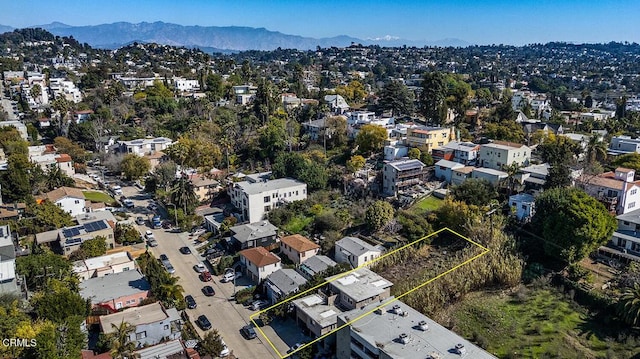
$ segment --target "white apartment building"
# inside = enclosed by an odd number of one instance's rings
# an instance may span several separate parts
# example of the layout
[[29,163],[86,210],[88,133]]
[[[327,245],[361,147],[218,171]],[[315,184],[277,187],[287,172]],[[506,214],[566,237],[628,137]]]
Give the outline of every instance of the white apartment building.
[[198,80],[193,80],[187,79],[180,77],[174,77],[173,80],[174,86],[176,90],[183,92],[189,92],[199,90],[200,86]]
[[481,145],[478,155],[478,164],[482,167],[498,170],[502,170],[503,166],[515,163],[521,166],[528,166],[531,158],[531,149],[525,145],[500,141],[496,141],[492,143]]
[[257,176],[247,176],[245,181],[233,183],[228,191],[231,198],[231,203],[240,211],[241,219],[252,223],[262,220],[269,211],[280,206],[285,203],[307,199],[307,187],[306,183],[290,178],[269,179],[270,171]]

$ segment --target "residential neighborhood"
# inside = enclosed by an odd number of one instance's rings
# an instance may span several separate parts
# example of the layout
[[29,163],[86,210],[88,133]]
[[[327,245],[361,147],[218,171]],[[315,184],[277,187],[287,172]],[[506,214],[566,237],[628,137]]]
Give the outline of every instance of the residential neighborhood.
[[119,47],[95,46],[44,28],[24,28],[0,33],[0,329],[2,337],[36,341],[34,347],[0,346],[1,358],[341,358],[631,358],[640,356],[640,139],[640,78],[637,67],[640,48],[637,43],[496,45],[400,47],[353,41],[350,45],[297,49],[226,51],[135,41]]

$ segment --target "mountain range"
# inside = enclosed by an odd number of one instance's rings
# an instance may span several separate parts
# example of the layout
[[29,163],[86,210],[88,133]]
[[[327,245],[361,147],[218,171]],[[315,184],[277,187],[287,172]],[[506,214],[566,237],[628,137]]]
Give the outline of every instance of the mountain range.
[[[301,50],[314,49],[318,46],[323,47],[345,47],[357,42],[362,45],[399,46],[445,46],[463,47],[471,45],[463,40],[455,39],[445,39],[434,41],[422,41],[408,40],[388,35],[370,39],[360,39],[344,35],[327,38],[315,38],[286,34],[261,28],[230,26],[225,27],[211,26],[186,26],[158,21],[153,23],[145,22],[138,23],[120,22],[106,24],[83,26],[73,26],[58,22],[30,27],[35,28],[42,28],[58,36],[72,36],[81,43],[87,43],[94,47],[99,48],[115,49],[135,42],[148,43],[154,43],[193,48],[199,48],[207,52],[230,52],[252,50],[273,50],[279,48],[293,48]],[[11,26],[0,25],[0,33],[14,30]]]

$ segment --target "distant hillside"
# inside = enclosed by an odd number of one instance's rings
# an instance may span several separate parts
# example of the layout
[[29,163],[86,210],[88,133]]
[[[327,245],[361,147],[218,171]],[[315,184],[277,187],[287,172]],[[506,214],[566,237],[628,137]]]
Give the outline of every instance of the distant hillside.
[[14,30],[14,28],[10,26],[0,25],[0,33],[2,33],[9,32]]
[[[425,41],[410,41],[388,36],[382,38],[364,40],[344,35],[335,37],[318,39],[286,34],[261,28],[242,27],[186,26],[161,22],[144,22],[136,24],[125,22],[87,26],[72,26],[57,22],[49,24],[34,26],[43,28],[58,36],[72,36],[81,43],[87,43],[94,47],[103,48],[117,48],[135,41],[149,43],[151,42],[175,46],[196,47],[208,52],[222,52],[252,50],[273,50],[277,48],[293,48],[303,50],[313,49],[317,47],[343,47],[348,46],[352,43],[359,43],[364,45],[377,44],[383,46],[464,46],[470,45],[462,40],[454,39],[447,39],[429,43]],[[0,32],[13,30],[12,28],[0,26]]]

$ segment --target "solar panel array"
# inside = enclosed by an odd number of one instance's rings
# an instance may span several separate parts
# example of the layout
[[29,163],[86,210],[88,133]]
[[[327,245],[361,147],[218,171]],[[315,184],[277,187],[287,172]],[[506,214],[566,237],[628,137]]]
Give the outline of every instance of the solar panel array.
[[87,232],[94,232],[100,230],[106,229],[107,225],[105,221],[94,221],[96,222],[92,222],[84,224],[84,227]]
[[72,228],[67,228],[63,229],[63,234],[65,238],[71,238],[80,234],[80,228],[82,227],[70,227]]
[[422,167],[422,164],[417,160],[409,160],[411,161],[406,161],[395,163],[390,163],[392,164],[397,168],[402,171],[413,169],[418,169]]

